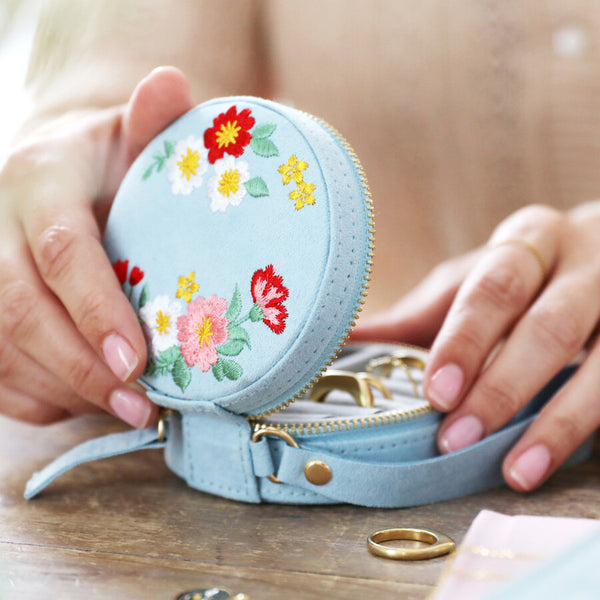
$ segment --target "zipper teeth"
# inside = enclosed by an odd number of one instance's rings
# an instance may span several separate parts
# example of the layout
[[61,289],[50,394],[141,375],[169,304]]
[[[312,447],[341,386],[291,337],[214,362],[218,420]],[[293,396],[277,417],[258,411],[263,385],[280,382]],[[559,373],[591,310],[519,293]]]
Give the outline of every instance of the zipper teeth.
[[324,120],[301,110],[300,112],[318,123],[338,140],[350,158],[361,184],[363,198],[367,206],[367,217],[369,224],[369,237],[366,266],[361,292],[353,313],[352,319],[345,330],[344,335],[330,357],[316,375],[299,391],[293,397],[276,407],[258,414],[253,414],[246,417],[251,423],[287,409],[294,402],[302,397],[312,388],[322,375],[334,362],[346,343],[364,305],[372,273],[375,236],[374,214],[372,197],[364,169],[358,157],[344,136],[336,129]]
[[395,411],[379,415],[374,415],[366,417],[359,417],[327,421],[295,424],[277,423],[269,423],[267,424],[258,422],[254,419],[251,420],[252,425],[257,429],[265,426],[280,430],[293,436],[304,436],[355,430],[385,425],[390,425],[416,419],[427,415],[432,412],[432,408],[428,405],[419,408],[402,411]]

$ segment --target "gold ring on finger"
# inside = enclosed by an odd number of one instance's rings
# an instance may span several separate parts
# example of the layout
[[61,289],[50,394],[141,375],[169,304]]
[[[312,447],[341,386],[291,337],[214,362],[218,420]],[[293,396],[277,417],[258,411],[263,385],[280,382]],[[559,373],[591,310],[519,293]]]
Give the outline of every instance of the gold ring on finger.
[[530,255],[534,257],[540,268],[542,275],[542,280],[545,281],[549,271],[545,261],[540,251],[535,246],[520,238],[510,238],[494,244],[494,247],[510,244],[516,244],[528,251]]

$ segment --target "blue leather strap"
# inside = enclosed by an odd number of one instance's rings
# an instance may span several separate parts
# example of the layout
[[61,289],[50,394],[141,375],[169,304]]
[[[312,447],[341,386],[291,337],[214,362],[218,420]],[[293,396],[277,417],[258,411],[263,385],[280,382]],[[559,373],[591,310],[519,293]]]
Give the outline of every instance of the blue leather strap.
[[[476,444],[454,453],[421,460],[396,463],[375,463],[362,461],[351,457],[331,454],[321,449],[313,450],[293,447],[279,442],[281,455],[278,469],[273,473],[273,462],[267,458],[261,444],[254,444],[253,460],[256,474],[262,476],[270,472],[285,485],[319,495],[326,502],[341,502],[372,507],[405,507],[438,502],[503,485],[502,459],[535,417],[531,416],[488,437]],[[324,461],[331,469],[332,479],[326,485],[314,485],[307,480],[304,471],[306,464],[314,460]],[[569,461],[568,465],[584,460],[591,452],[592,440],[588,440],[574,454]],[[277,483],[263,486],[263,499],[270,500],[269,491],[277,495],[279,501],[285,502],[286,491],[277,488]]]
[[[31,498],[62,473],[81,463],[144,449],[166,447],[165,458],[169,467],[196,489],[247,502],[318,503],[347,503],[375,507],[403,507],[436,502],[473,493],[501,485],[503,481],[501,467],[503,458],[536,416],[543,405],[569,376],[572,370],[565,370],[503,429],[479,442],[456,453],[439,456],[435,447],[435,436],[440,414],[392,426],[312,436],[298,437],[299,448],[293,447],[279,437],[263,436],[256,441],[251,441],[252,429],[245,418],[207,403],[203,414],[173,414],[169,417],[166,442],[159,442],[156,428],[114,434],[86,442],[71,450],[34,475],[26,486],[25,498]],[[306,464],[313,460],[323,461],[331,467],[332,477],[326,485],[315,485],[308,480],[304,471]],[[591,454],[593,436],[573,454],[566,466],[582,461]],[[270,474],[283,483],[275,483]]]
[[84,442],[64,454],[31,477],[27,484],[24,495],[26,499],[33,498],[52,481],[70,469],[82,463],[127,453],[139,450],[164,447],[165,442],[159,442],[156,427],[145,429],[112,434]]

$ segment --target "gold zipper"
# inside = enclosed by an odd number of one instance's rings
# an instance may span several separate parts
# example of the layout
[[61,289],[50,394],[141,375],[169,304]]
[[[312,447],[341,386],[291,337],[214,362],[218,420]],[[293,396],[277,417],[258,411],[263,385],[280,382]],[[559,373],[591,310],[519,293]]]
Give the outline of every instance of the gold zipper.
[[294,424],[286,423],[266,423],[253,418],[248,418],[255,432],[265,428],[278,430],[293,436],[304,436],[355,430],[385,425],[390,425],[417,419],[431,414],[434,410],[428,405],[414,409],[392,411],[382,414],[327,421]]
[[324,120],[301,110],[300,112],[318,123],[340,142],[350,159],[360,180],[364,199],[367,205],[367,216],[369,224],[369,239],[365,274],[360,296],[355,307],[352,319],[348,325],[342,338],[330,357],[316,375],[299,391],[291,398],[276,407],[260,413],[246,416],[247,420],[252,424],[271,415],[285,410],[294,402],[299,399],[309,391],[325,372],[334,362],[346,343],[364,305],[372,273],[374,245],[375,241],[375,229],[372,197],[364,169],[358,157],[349,143],[340,132]]

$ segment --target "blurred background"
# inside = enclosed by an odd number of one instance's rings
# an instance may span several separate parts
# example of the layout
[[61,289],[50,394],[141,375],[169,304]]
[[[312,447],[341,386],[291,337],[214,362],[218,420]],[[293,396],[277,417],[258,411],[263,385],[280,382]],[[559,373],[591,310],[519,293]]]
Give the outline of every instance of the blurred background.
[[0,5],[0,165],[5,161],[7,149],[20,124],[25,118],[30,108],[30,100],[24,88],[30,52],[38,15],[41,5],[41,0],[1,0]]

